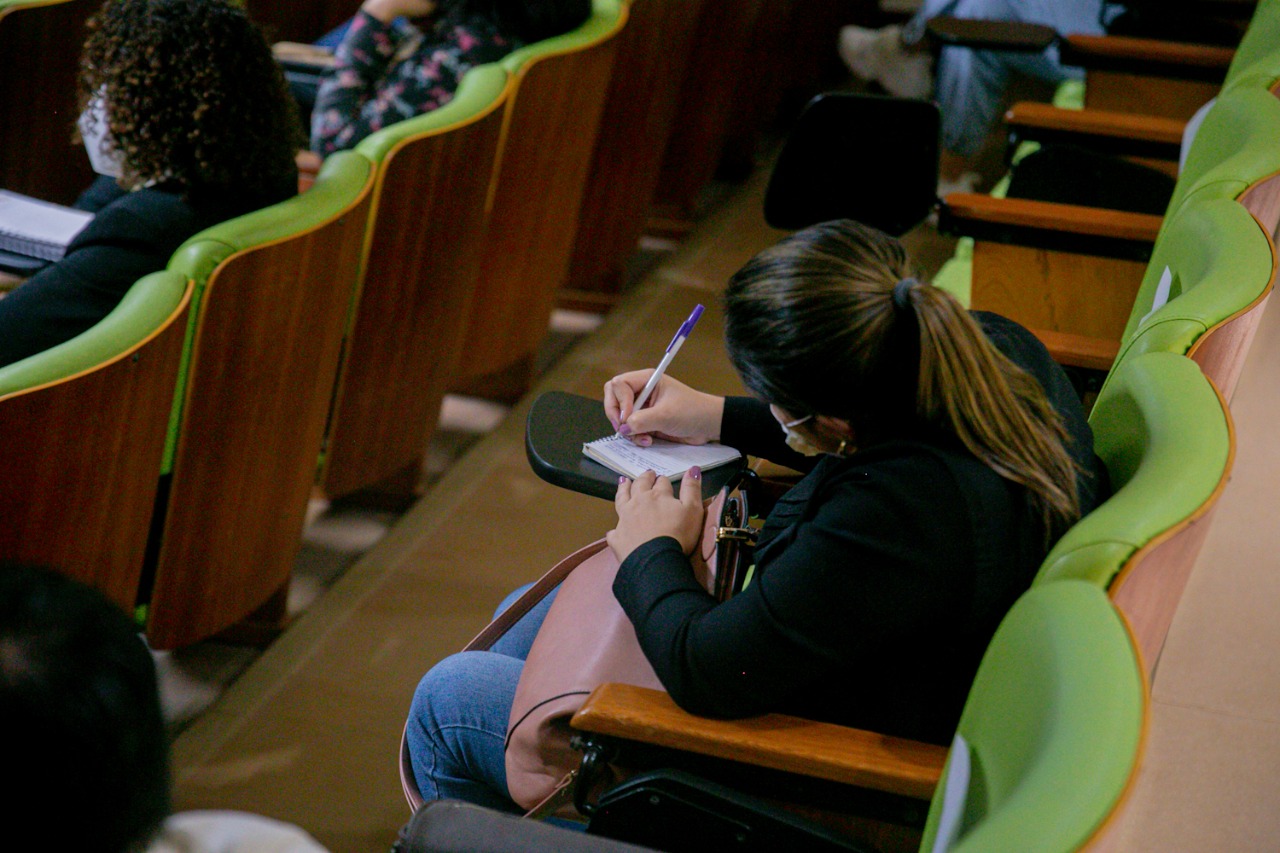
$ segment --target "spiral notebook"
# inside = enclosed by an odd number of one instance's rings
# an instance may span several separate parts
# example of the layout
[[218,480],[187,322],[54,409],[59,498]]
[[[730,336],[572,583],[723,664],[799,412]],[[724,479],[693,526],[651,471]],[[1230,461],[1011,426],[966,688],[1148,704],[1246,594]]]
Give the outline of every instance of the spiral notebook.
[[21,194],[0,190],[0,250],[49,262],[61,260],[69,243],[94,218],[92,213],[35,199]]
[[741,454],[734,448],[718,444],[688,445],[655,438],[650,447],[639,447],[626,438],[614,435],[583,444],[583,454],[614,471],[633,479],[648,470],[673,480],[679,478],[691,467],[695,465],[705,470],[729,463],[740,458]]

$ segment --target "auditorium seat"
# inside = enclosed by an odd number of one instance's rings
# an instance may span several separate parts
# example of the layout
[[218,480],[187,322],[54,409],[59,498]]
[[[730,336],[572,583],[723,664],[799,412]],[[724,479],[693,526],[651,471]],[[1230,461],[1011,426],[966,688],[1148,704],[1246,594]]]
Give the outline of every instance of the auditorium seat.
[[1189,355],[1229,401],[1232,395],[1256,326],[1274,284],[1276,261],[1274,245],[1264,227],[1245,206],[1230,198],[1201,197],[1197,193],[1169,220],[1155,248],[1124,331],[1116,365],[1145,352],[1158,351]]
[[618,38],[617,53],[578,219],[572,255],[560,301],[565,306],[597,311],[612,307],[619,297],[627,264],[635,252],[655,199],[665,148],[677,128],[679,97],[693,59],[697,23],[711,4],[706,0],[630,0],[626,25]]
[[[943,218],[947,228],[974,236],[970,306],[1003,313],[1033,329],[1119,342],[1130,318],[1135,298],[1163,222],[1159,217],[1021,199],[999,199],[975,195],[949,195]],[[1168,209],[1173,214],[1189,196],[1237,198],[1261,215],[1270,234],[1280,213],[1271,179],[1280,168],[1280,150],[1273,143],[1280,131],[1280,99],[1263,84],[1265,77],[1245,77],[1234,81],[1209,110],[1189,152]],[[1264,182],[1266,187],[1251,196],[1244,191]]]
[[[682,713],[663,692],[621,685],[605,685],[595,691],[572,723],[591,742],[640,742],[784,770],[769,799],[794,803],[796,788],[781,780],[809,775],[856,786],[870,781],[888,791],[914,790],[931,800],[919,850],[987,851],[996,850],[1076,851],[1099,845],[1140,766],[1148,700],[1138,658],[1123,618],[1098,588],[1082,581],[1064,580],[1041,585],[1024,594],[1002,621],[979,667],[944,767],[938,747],[932,772],[920,778],[921,765],[899,761],[910,742],[774,714],[738,721],[706,720]],[[662,849],[680,844],[666,813],[657,803],[619,804],[616,791],[604,794],[591,817],[591,831]],[[749,807],[729,833],[737,850],[783,849],[755,829]],[[674,829],[682,835],[697,831],[698,814],[691,809]],[[704,789],[700,811],[715,813],[715,795]],[[759,814],[774,814],[771,806],[760,804]],[[790,849],[811,849],[796,841]]]
[[138,280],[105,319],[73,339],[0,369],[0,534],[0,551],[6,560],[53,567],[98,588],[121,607],[131,611],[136,600],[186,326],[191,289],[184,275],[161,271]]
[[486,231],[486,206],[499,145],[505,105],[511,93],[510,76],[501,65],[475,67],[465,75],[453,100],[436,111],[392,125],[368,137],[356,149],[375,164],[372,234],[367,244],[358,300],[350,326],[328,437],[321,483],[328,496],[339,496],[377,485],[412,495],[444,396],[466,354],[462,342],[469,318]]
[[593,0],[593,14],[578,30],[519,49],[501,61],[516,80],[506,107],[503,140],[491,195],[488,233],[455,388],[471,393],[510,401],[524,395],[533,376],[535,352],[545,337],[559,288],[566,279],[581,204],[614,59],[617,36],[626,22],[627,10],[620,0]]
[[[1168,117],[1149,114],[1148,99],[1136,103],[1132,112],[1107,110],[1084,106],[1087,99],[1083,91],[1080,100],[1069,108],[1030,103],[1017,103],[1005,116],[1012,137],[1017,140],[1066,142],[1140,158],[1143,163],[1170,170],[1178,160],[1178,146],[1188,116]],[[1224,89],[1243,76],[1275,69],[1280,56],[1277,46],[1280,35],[1280,4],[1268,1],[1258,5],[1242,41],[1234,53],[1223,81]]]
[[269,618],[280,617],[315,477],[371,208],[373,167],[362,153],[344,152],[327,159],[314,186],[302,195],[202,231],[178,249],[168,267],[196,282],[187,352],[174,409],[164,471],[172,476],[158,510],[160,526],[146,635],[154,648],[172,648],[210,637],[271,603]]
[[1096,451],[1107,467],[1114,495],[1066,532],[1047,557],[1036,579],[1038,585],[1069,579],[1086,580],[1108,591],[1135,633],[1147,678],[1153,678],[1165,637],[1212,518],[1213,507],[1226,484],[1235,450],[1230,413],[1215,387],[1191,360],[1169,352],[1151,352],[1127,358],[1113,371],[1090,416]]

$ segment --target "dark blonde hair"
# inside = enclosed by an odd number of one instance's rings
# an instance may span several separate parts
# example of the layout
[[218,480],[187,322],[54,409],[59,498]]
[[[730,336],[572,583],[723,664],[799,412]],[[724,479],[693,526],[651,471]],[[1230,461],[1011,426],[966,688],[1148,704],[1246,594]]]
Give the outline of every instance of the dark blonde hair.
[[955,437],[976,457],[1002,477],[1026,487],[1051,539],[1080,517],[1075,479],[1077,468],[1067,449],[1068,431],[1037,380],[994,348],[970,314],[949,294],[922,282],[902,286],[895,305],[894,288],[913,276],[906,253],[897,239],[847,219],[809,227],[756,256],[731,279],[725,295],[727,351],[748,389],[796,417],[822,414],[850,421],[860,443],[889,438],[914,425],[924,425]]

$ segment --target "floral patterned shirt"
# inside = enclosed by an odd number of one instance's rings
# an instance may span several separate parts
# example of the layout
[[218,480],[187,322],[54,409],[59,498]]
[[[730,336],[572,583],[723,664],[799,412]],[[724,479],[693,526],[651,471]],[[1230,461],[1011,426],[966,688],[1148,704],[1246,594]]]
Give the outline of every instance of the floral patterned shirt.
[[428,34],[410,26],[387,24],[360,10],[335,53],[336,65],[320,85],[312,118],[311,149],[323,155],[354,147],[360,140],[390,124],[433,110],[450,101],[463,75],[473,66],[498,60],[518,46],[514,39],[500,34],[493,23],[481,17],[463,22],[441,22]]

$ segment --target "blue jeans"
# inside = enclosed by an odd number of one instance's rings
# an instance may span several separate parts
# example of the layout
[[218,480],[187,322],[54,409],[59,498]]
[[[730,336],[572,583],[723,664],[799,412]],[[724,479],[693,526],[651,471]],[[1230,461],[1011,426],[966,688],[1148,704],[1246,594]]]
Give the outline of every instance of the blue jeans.
[[[554,590],[501,637],[489,651],[455,653],[428,670],[416,689],[409,715],[406,737],[415,778],[424,800],[458,799],[510,812],[522,811],[509,797],[506,781],[504,747],[508,720],[521,670],[535,636],[555,596]],[[500,614],[526,590],[527,585],[510,594],[496,610]]]
[[[957,47],[943,47],[936,68],[935,96],[941,109],[943,145],[948,151],[965,156],[976,154],[998,117],[1011,73],[1016,72],[1053,84],[1082,76],[1082,70],[1061,65],[1056,44],[1039,54],[980,50]],[[1044,24],[1051,27],[1061,35],[1080,34],[1098,35],[1104,32],[1100,20],[1101,0],[926,0],[920,10],[904,28],[903,40],[910,44],[923,37],[925,21],[938,15]]]

